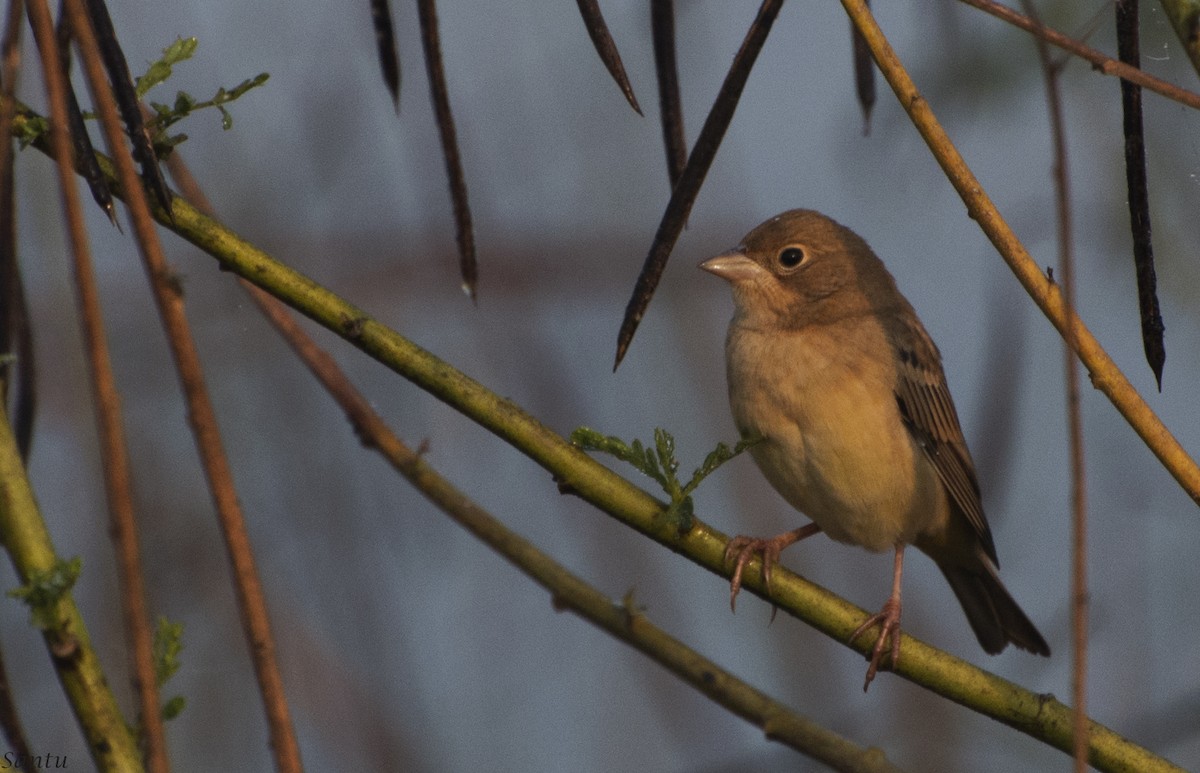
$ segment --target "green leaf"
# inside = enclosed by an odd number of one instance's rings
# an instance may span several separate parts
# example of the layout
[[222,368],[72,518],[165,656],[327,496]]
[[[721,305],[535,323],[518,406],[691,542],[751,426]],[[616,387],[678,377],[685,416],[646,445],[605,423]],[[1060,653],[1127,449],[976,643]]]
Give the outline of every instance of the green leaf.
[[[161,615],[157,620],[152,648],[156,674],[157,685],[161,688],[177,672],[181,665],[180,654],[183,649],[183,623],[173,622]],[[176,695],[167,700],[161,708],[161,715],[164,720],[171,720],[178,716],[184,709],[186,702],[184,696]]]
[[684,491],[689,494],[697,488],[701,481],[722,465],[742,453],[755,444],[761,441],[760,437],[742,438],[731,450],[726,443],[718,443],[717,447],[705,457],[704,461],[700,467],[696,469],[689,483],[684,487]]
[[176,97],[172,112],[178,114],[182,117],[195,109],[197,103],[194,97],[183,91],[178,91]]
[[16,124],[18,131],[17,137],[21,148],[24,149],[30,145],[43,135],[49,132],[49,122],[45,117],[39,116],[27,116],[25,119]]
[[198,46],[198,40],[194,37],[178,38],[170,45],[162,51],[162,57],[150,65],[144,75],[138,77],[135,81],[135,90],[139,101],[153,87],[165,81],[171,76],[173,66],[192,57]]
[[153,654],[155,666],[157,684],[161,687],[175,674],[181,665],[179,656],[183,648],[183,643],[182,639],[184,627],[182,623],[175,623],[161,615],[157,620],[153,643]]
[[240,97],[248,91],[264,84],[270,78],[269,73],[263,72],[251,79],[246,80],[228,92],[227,101],[232,101]]
[[186,701],[182,695],[176,695],[169,699],[162,707],[162,718],[168,722],[181,714],[185,707]]

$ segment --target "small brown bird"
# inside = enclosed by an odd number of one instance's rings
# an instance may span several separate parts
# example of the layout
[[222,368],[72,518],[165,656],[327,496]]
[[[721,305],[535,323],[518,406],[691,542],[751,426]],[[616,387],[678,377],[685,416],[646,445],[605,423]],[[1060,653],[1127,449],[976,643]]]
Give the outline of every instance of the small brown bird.
[[736,564],[731,585],[731,605],[740,589],[743,568],[755,553],[761,554],[766,583],[782,549],[821,530],[837,541],[876,551],[895,550],[893,589],[882,610],[851,634],[851,641],[876,624],[881,624],[863,689],[870,685],[889,645],[893,669],[899,660],[902,568],[905,546],[912,544],[935,560],[956,595],[982,647],[989,654],[999,653],[1009,644],[1048,657],[1049,646],[1000,582],[994,541],[983,512],[976,474],[942,370],[940,353],[881,261],[861,237],[825,216],[810,210],[789,210],[750,231],[738,248],[701,263],[699,267],[731,282],[736,308],[725,343],[731,411],[742,436],[763,438],[750,452],[772,487],[814,523],[768,539],[734,538],[725,557]]

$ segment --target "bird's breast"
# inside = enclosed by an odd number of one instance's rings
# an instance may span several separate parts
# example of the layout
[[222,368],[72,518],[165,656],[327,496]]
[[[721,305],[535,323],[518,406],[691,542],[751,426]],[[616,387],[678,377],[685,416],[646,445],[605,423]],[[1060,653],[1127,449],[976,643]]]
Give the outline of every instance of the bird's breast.
[[819,326],[793,331],[764,331],[733,325],[726,342],[731,410],[742,435],[763,437],[750,451],[769,482],[787,501],[818,524],[833,539],[880,551],[909,542],[947,505],[935,473],[902,424],[895,397],[896,369],[880,325],[866,318],[856,325],[839,324],[836,330]]

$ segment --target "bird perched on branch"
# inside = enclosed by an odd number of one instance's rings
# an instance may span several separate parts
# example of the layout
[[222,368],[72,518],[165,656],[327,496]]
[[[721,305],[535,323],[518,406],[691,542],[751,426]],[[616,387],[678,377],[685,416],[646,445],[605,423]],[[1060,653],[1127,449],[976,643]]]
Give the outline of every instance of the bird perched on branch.
[[835,540],[877,552],[895,550],[893,589],[882,609],[851,634],[852,641],[877,624],[880,628],[864,684],[866,690],[889,650],[893,669],[900,656],[901,582],[905,546],[914,545],[936,562],[956,595],[984,651],[997,654],[1010,644],[1046,657],[1050,647],[1000,582],[993,538],[983,512],[976,474],[942,370],[940,353],[887,269],[862,238],[824,215],[808,210],[791,210],[752,229],[738,248],[700,263],[700,267],[730,282],[736,307],[725,344],[731,410],[742,436],[762,438],[750,452],[770,484],[813,523],[768,539],[734,538],[727,547],[726,562],[734,562],[730,604],[736,599],[746,563],[759,553],[769,591],[770,571],[784,548],[821,530]]

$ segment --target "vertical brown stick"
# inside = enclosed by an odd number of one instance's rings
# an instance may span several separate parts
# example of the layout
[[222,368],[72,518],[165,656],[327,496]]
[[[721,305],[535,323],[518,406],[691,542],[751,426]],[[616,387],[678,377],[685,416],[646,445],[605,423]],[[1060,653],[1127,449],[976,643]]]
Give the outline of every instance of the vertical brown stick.
[[[74,637],[79,643],[80,662],[70,662],[60,665],[56,653],[55,636],[47,632],[47,639],[65,690],[87,739],[94,763],[101,770],[124,770],[141,761],[133,739],[88,645],[82,621],[72,603],[68,612],[66,636]],[[27,0],[26,8],[38,47],[51,115],[50,126],[50,143],[55,155],[69,243],[75,260],[91,260],[72,168],[71,143],[67,133],[67,105],[64,73],[61,69],[54,28],[45,0]],[[53,548],[41,522],[32,532],[33,539],[19,547],[6,537],[7,547],[22,577],[35,570],[44,570],[54,559]],[[12,493],[16,496],[6,504],[14,508],[23,500],[33,510],[32,492],[22,492],[18,486]],[[7,433],[6,424],[0,431],[0,436]],[[86,674],[83,660],[90,663]]]
[[[104,321],[88,242],[70,168],[70,154],[60,162],[60,184],[64,189],[64,202],[71,234],[74,276],[95,412],[104,476],[104,492],[116,556],[121,603],[121,620],[130,654],[130,669],[133,693],[137,696],[146,768],[153,773],[168,772],[167,739],[163,727],[154,659],[149,607],[146,600],[136,516],[133,507],[133,489],[120,400],[104,330]],[[48,80],[56,107],[61,98],[66,123],[83,132],[83,120],[72,121],[71,112],[79,108],[66,81],[67,53],[45,45],[60,38],[46,30],[39,32],[41,53],[48,67],[58,67],[62,76]],[[94,167],[95,181],[88,177],[92,192],[107,192],[93,154],[79,166]],[[91,155],[91,144],[76,137],[73,150]],[[38,28],[49,25],[49,12],[38,11],[34,20]],[[108,198],[108,215],[113,218],[112,199]]]
[[293,773],[303,769],[275,656],[275,647],[261,585],[227,459],[223,450],[215,413],[205,385],[200,361],[184,311],[183,302],[163,255],[146,198],[123,138],[116,107],[108,88],[95,39],[81,0],[67,0],[66,4],[101,123],[127,201],[130,218],[182,384],[190,422],[221,525],[231,563],[241,616],[264,703],[277,770]]
[[[1072,734],[1075,773],[1085,773],[1088,767],[1089,725],[1086,709],[1088,640],[1087,518],[1085,466],[1077,352],[1078,338],[1072,326],[1064,334],[1064,360],[1071,488],[1072,558],[1073,720]],[[1067,313],[1072,313],[1076,306],[1072,236],[1072,217],[1064,115],[1059,91],[1058,70],[1051,57],[1048,43],[1040,36],[1034,37],[1044,77],[1051,128],[1054,160],[1053,175],[1056,194],[1057,239],[1064,305]],[[1024,0],[1025,12],[1037,25],[1041,25],[1032,1]]]
[[[121,601],[121,621],[130,653],[133,693],[137,696],[146,768],[155,773],[166,773],[169,768],[155,668],[149,609],[146,599],[136,517],[133,508],[133,488],[118,390],[109,353],[96,278],[71,167],[71,154],[60,159],[60,180],[71,238],[74,276],[95,412],[104,476],[104,489],[115,550]],[[41,2],[35,2],[41,9],[31,13],[46,68],[58,68],[61,76],[47,80],[56,112],[60,101],[64,120],[70,125],[71,103],[74,99],[66,82],[66,53],[56,47],[57,38],[49,28],[49,13]],[[77,139],[73,149],[81,149]]]

